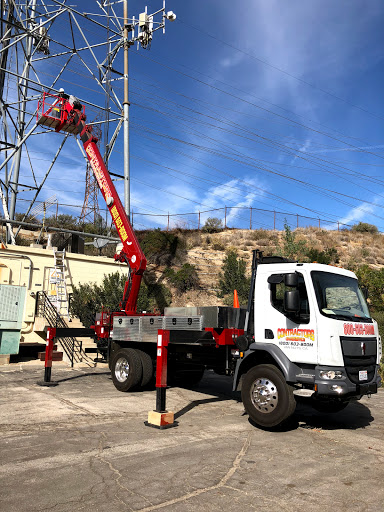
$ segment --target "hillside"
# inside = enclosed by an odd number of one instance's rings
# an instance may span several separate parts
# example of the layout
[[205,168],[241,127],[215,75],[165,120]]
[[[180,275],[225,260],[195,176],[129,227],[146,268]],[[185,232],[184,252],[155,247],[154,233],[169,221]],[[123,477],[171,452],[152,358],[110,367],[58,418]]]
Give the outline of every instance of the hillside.
[[[189,305],[212,305],[223,304],[223,300],[217,297],[219,276],[227,250],[237,250],[237,255],[246,262],[247,274],[250,274],[253,249],[260,249],[265,255],[282,254],[286,256],[286,231],[228,229],[213,233],[205,233],[201,231],[177,229],[169,232],[158,230],[136,232],[148,260],[148,272],[167,285],[172,290],[172,306]],[[376,269],[384,268],[384,236],[379,233],[362,233],[348,230],[338,231],[331,231],[313,228],[298,228],[293,233],[295,247],[304,246],[300,252],[303,257],[312,249],[321,252],[331,250],[337,257],[336,263],[345,268],[353,269],[364,264]],[[179,294],[164,275],[165,268],[172,267],[177,271],[186,262],[196,267],[199,283],[198,288]],[[36,239],[38,232],[21,230],[20,243],[28,245]],[[103,254],[110,257],[114,254],[114,245],[103,250]],[[98,252],[91,246],[86,246],[86,252],[95,254]]]
[[[192,264],[196,267],[199,278],[200,288],[180,295],[173,290],[173,298],[172,305],[211,305],[223,303],[217,298],[218,278],[227,250],[235,249],[240,257],[244,259],[247,265],[247,272],[250,273],[252,258],[252,250],[261,249],[265,255],[281,254],[284,250],[285,232],[262,230],[226,230],[210,234],[193,231],[175,232],[176,236],[181,238],[185,247],[185,254],[178,258],[174,258],[173,265],[177,268],[183,261]],[[384,237],[379,233],[361,233],[350,231],[330,231],[313,228],[300,228],[294,231],[295,241],[299,246],[302,242],[307,249],[314,249],[320,252],[331,249],[336,249],[338,258],[338,265],[350,269],[365,264],[378,269],[384,266]],[[165,266],[149,264],[149,268],[159,276]]]

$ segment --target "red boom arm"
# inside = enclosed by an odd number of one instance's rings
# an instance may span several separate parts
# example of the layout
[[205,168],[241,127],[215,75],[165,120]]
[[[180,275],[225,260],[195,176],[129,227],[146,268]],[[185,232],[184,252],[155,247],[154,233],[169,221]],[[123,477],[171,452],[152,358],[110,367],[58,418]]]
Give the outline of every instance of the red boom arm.
[[97,139],[93,136],[91,127],[86,125],[86,116],[81,112],[82,106],[74,104],[63,98],[57,97],[57,102],[60,106],[60,118],[56,124],[52,124],[53,117],[50,113],[52,106],[45,113],[43,108],[38,123],[54,127],[56,131],[67,131],[75,134],[79,134],[91,166],[118,233],[123,245],[123,249],[119,254],[115,254],[115,260],[128,263],[130,270],[130,280],[126,281],[121,308],[128,314],[135,314],[137,309],[137,299],[143,273],[146,268],[147,261],[133,230],[98,148]]
[[101,191],[108,207],[120,238],[123,244],[123,248],[121,252],[115,255],[115,259],[119,261],[128,263],[131,270],[130,281],[127,281],[125,286],[122,304],[122,308],[129,314],[136,314],[137,300],[143,272],[146,268],[146,258],[135,235],[110,176],[101,156],[95,140],[92,138],[84,143],[84,147]]

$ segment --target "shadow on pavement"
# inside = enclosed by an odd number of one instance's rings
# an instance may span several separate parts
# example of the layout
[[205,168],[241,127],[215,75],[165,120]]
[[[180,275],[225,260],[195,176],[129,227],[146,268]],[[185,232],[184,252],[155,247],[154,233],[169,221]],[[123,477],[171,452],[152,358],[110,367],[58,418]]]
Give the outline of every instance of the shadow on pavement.
[[241,400],[239,392],[232,392],[232,378],[230,377],[213,374],[213,372],[206,371],[200,383],[193,386],[186,386],[185,389],[193,390],[194,392],[201,393],[205,395],[211,395],[211,397],[198,400],[193,400],[179,411],[175,413],[175,420],[198,406],[223,401],[234,401],[240,402]]
[[370,409],[365,405],[359,402],[355,402],[349,404],[344,410],[337,413],[321,413],[316,411],[309,406],[299,404],[293,417],[299,424],[300,428],[315,429],[329,430],[348,429],[353,430],[362,429],[368,427],[374,418],[371,414]]
[[200,405],[223,401],[230,400],[230,397],[217,397],[213,398],[210,398],[198,400],[194,400],[184,407],[179,411],[174,414],[174,418],[177,419],[191,410]]
[[84,373],[82,374],[69,377],[61,379],[53,379],[55,382],[60,383],[88,377],[94,376],[98,376],[102,375],[102,376],[106,375],[110,375],[110,371],[106,371],[104,372]]
[[280,426],[268,429],[264,429],[256,424],[249,418],[250,424],[255,427],[276,432],[289,432],[300,428],[312,430],[340,430],[344,429],[353,430],[363,429],[369,426],[374,419],[368,407],[362,403],[356,402],[350,404],[342,411],[335,413],[320,413],[310,406],[298,402],[294,415]]

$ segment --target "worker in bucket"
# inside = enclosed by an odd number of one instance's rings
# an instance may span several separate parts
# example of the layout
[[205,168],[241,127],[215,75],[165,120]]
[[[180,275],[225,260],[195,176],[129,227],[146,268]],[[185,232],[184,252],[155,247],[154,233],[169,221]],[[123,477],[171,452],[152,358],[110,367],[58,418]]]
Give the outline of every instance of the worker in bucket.
[[60,88],[59,91],[58,98],[53,105],[51,111],[51,115],[59,119],[61,118],[61,113],[63,102],[64,104],[63,100],[68,100],[69,96],[65,93],[63,88]]

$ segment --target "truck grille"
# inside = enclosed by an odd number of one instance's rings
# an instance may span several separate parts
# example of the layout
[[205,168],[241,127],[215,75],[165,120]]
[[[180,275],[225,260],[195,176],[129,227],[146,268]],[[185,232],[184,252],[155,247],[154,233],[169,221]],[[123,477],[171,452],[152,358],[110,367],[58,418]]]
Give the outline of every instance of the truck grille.
[[[359,384],[371,382],[375,375],[377,354],[377,343],[376,338],[362,338],[340,337],[345,367],[347,375],[351,381],[356,384]],[[363,381],[359,380],[359,371],[367,371],[367,380]]]

